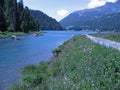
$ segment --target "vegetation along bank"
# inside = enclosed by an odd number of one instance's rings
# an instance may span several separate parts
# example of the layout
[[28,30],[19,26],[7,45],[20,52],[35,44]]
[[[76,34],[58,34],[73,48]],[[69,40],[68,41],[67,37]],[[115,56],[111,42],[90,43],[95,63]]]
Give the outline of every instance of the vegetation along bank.
[[24,6],[23,0],[19,0],[19,2],[16,1],[18,0],[1,0],[0,5],[0,31],[3,32],[9,31],[10,32],[22,32],[27,33],[31,31],[39,31],[39,25],[37,19],[35,19],[30,15],[30,11],[28,7]]
[[120,51],[111,48],[107,48],[101,45],[94,43],[84,36],[80,35],[74,37],[60,46],[55,50],[53,52],[55,55],[54,59],[48,62],[43,62],[39,64],[41,65],[36,66],[30,65],[24,68],[23,73],[22,71],[23,74],[21,83],[15,85],[8,89],[11,90],[119,90],[120,88]]
[[97,34],[92,36],[104,38],[107,39],[118,42],[120,42],[120,34]]
[[11,32],[5,31],[7,32],[0,32],[0,38],[11,37],[13,35],[17,36],[21,35],[25,35],[25,33],[21,32]]

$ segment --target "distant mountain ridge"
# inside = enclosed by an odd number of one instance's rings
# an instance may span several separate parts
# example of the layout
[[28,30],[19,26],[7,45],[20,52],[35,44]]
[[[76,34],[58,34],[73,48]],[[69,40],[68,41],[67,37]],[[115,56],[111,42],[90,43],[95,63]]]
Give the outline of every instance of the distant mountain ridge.
[[62,30],[62,28],[60,24],[54,19],[50,17],[42,12],[38,10],[30,10],[31,16],[36,19],[37,19],[40,26],[40,30]]
[[89,22],[87,21],[92,21],[93,20],[109,14],[116,13],[120,11],[120,0],[119,0],[114,3],[109,2],[107,3],[103,6],[91,9],[88,9],[76,11],[70,14],[66,17],[60,21],[60,25],[61,24],[63,28],[68,29],[84,29],[82,28],[86,27],[84,23]]
[[81,27],[84,26],[83,29],[95,30],[98,29],[101,31],[113,31],[117,32],[120,31],[120,12],[116,12],[118,13],[109,14],[101,17],[94,20],[88,21],[85,23],[81,25]]

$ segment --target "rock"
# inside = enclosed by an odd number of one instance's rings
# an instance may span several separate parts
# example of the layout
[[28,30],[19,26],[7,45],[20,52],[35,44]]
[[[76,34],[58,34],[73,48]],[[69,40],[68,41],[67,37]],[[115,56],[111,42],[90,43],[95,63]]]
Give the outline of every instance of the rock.
[[17,38],[17,36],[13,35],[10,37],[14,40],[19,40],[21,39]]
[[17,36],[13,35],[10,37],[15,40],[17,39]]
[[34,38],[35,37],[39,36],[38,32],[37,34],[33,34]]

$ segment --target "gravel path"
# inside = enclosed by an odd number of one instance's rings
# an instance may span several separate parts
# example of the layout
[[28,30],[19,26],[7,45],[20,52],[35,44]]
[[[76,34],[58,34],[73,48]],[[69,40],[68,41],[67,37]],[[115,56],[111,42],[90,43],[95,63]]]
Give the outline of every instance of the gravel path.
[[113,41],[101,38],[95,37],[88,35],[86,35],[88,38],[96,43],[103,45],[107,47],[111,47],[119,50],[120,52],[120,43]]

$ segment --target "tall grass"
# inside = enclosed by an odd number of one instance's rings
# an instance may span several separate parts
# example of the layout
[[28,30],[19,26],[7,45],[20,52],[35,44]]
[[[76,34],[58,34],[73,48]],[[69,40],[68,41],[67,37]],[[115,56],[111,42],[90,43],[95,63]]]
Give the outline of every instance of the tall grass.
[[[120,88],[120,52],[117,50],[111,48],[107,48],[103,46],[96,44],[91,41],[84,36],[79,36],[81,35],[73,37],[71,40],[68,41],[58,48],[60,52],[54,59],[48,62],[43,62],[39,65],[37,66],[33,66],[33,65],[25,67],[24,71],[23,69],[23,74],[22,83],[17,85],[15,85],[8,90],[119,90]],[[56,50],[53,52],[56,53]]]

